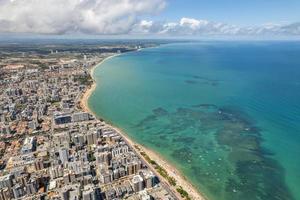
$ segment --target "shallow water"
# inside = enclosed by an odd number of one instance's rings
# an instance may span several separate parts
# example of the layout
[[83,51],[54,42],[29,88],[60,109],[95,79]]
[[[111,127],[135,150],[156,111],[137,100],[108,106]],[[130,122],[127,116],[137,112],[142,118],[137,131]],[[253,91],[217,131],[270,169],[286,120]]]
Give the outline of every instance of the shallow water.
[[200,191],[205,193],[210,199],[233,200],[276,199],[289,200],[300,199],[300,192],[298,188],[300,184],[300,76],[300,42],[200,42],[185,44],[173,44],[126,54],[108,60],[95,70],[94,76],[98,84],[95,91],[89,100],[89,105],[95,113],[123,129],[136,141],[158,152],[172,163],[189,178]]

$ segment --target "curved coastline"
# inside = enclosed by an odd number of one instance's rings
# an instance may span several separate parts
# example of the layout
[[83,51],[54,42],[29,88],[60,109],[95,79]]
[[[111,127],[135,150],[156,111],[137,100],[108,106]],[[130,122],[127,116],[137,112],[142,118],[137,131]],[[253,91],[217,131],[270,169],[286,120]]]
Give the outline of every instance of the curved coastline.
[[122,54],[116,54],[114,55],[113,55],[103,59],[101,62],[95,65],[91,68],[89,72],[91,77],[93,81],[92,85],[84,92],[82,96],[80,101],[80,105],[83,110],[83,111],[88,112],[95,116],[97,116],[97,114],[90,109],[88,104],[88,100],[89,98],[92,94],[96,88],[97,84],[95,79],[94,78],[94,72],[97,67],[101,66],[101,64],[102,64],[109,59],[118,56]]
[[[197,190],[195,186],[175,167],[170,162],[165,159],[158,153],[142,145],[137,143],[124,131],[120,128],[116,126],[111,122],[103,118],[95,113],[89,106],[88,100],[95,90],[97,86],[97,82],[94,77],[94,73],[96,68],[101,66],[104,62],[122,54],[117,54],[108,57],[104,59],[99,63],[90,69],[90,74],[93,80],[93,84],[84,92],[80,101],[81,108],[86,112],[89,112],[97,118],[105,121],[107,125],[114,129],[121,134],[124,138],[137,152],[142,151],[146,153],[150,158],[169,172],[170,176],[174,177],[177,183],[177,186],[181,186],[184,190],[188,192],[191,198],[197,200],[209,200],[204,194]],[[181,196],[176,192],[176,187],[172,186],[167,182],[165,178],[161,177],[159,179],[163,179],[166,184],[176,193],[179,198]],[[143,49],[139,49],[139,51]],[[185,198],[180,198],[183,199]]]

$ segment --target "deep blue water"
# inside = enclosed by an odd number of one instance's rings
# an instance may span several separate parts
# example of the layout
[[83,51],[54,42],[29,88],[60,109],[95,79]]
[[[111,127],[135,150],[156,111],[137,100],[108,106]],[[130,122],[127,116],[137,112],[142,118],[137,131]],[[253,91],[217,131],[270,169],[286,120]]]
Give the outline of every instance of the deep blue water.
[[203,192],[211,199],[232,200],[276,199],[289,200],[300,199],[300,66],[300,42],[198,42],[197,43],[171,44],[122,55],[108,60],[95,70],[94,76],[97,82],[97,88],[89,100],[89,105],[97,114],[123,129],[136,141],[156,151],[177,166],[179,170]]

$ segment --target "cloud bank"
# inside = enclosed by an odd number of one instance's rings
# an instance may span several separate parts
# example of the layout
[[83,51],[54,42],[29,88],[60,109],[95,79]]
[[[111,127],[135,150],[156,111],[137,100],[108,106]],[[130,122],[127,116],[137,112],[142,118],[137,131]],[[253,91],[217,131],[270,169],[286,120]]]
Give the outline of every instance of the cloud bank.
[[50,34],[81,33],[92,34],[125,34],[129,32],[134,24],[138,22],[138,17],[150,14],[154,14],[162,10],[166,4],[165,0],[0,0],[0,32],[20,32]]
[[300,36],[300,23],[286,24],[269,24],[253,27],[240,27],[235,25],[183,17],[179,21],[171,22],[166,22],[146,20],[141,20],[146,16],[158,14],[166,7],[166,0],[0,0],[0,32],[5,33],[25,33],[48,34],[72,34],[109,35],[147,35],[170,36],[237,36],[267,36],[271,35],[280,36]]
[[279,36],[300,36],[300,23],[296,23],[283,25],[277,24],[267,24],[259,26],[253,27],[241,27],[224,23],[213,22],[206,20],[199,20],[191,18],[183,18],[177,22],[170,22],[164,23],[151,21],[147,21],[143,20],[132,29],[132,33],[137,34],[155,34],[164,35],[187,36],[185,35],[194,36],[218,36],[227,35],[232,36],[236,35],[241,36],[266,36],[270,35]]

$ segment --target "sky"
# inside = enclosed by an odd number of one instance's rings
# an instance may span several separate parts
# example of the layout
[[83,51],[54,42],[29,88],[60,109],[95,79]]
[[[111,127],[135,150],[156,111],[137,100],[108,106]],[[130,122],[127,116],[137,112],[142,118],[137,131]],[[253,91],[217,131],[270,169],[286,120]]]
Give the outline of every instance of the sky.
[[157,37],[161,36],[168,37],[213,37],[228,36],[235,37],[239,36],[260,37],[300,37],[300,0],[0,0],[0,34],[22,34],[59,35],[91,35],[112,36],[125,35],[133,37],[140,36]]
[[259,25],[267,23],[279,23],[281,22],[292,23],[300,21],[300,0],[171,0],[165,10],[159,17],[164,20],[177,20],[183,16],[195,18],[200,19],[204,19],[228,23],[245,26],[254,25]]

